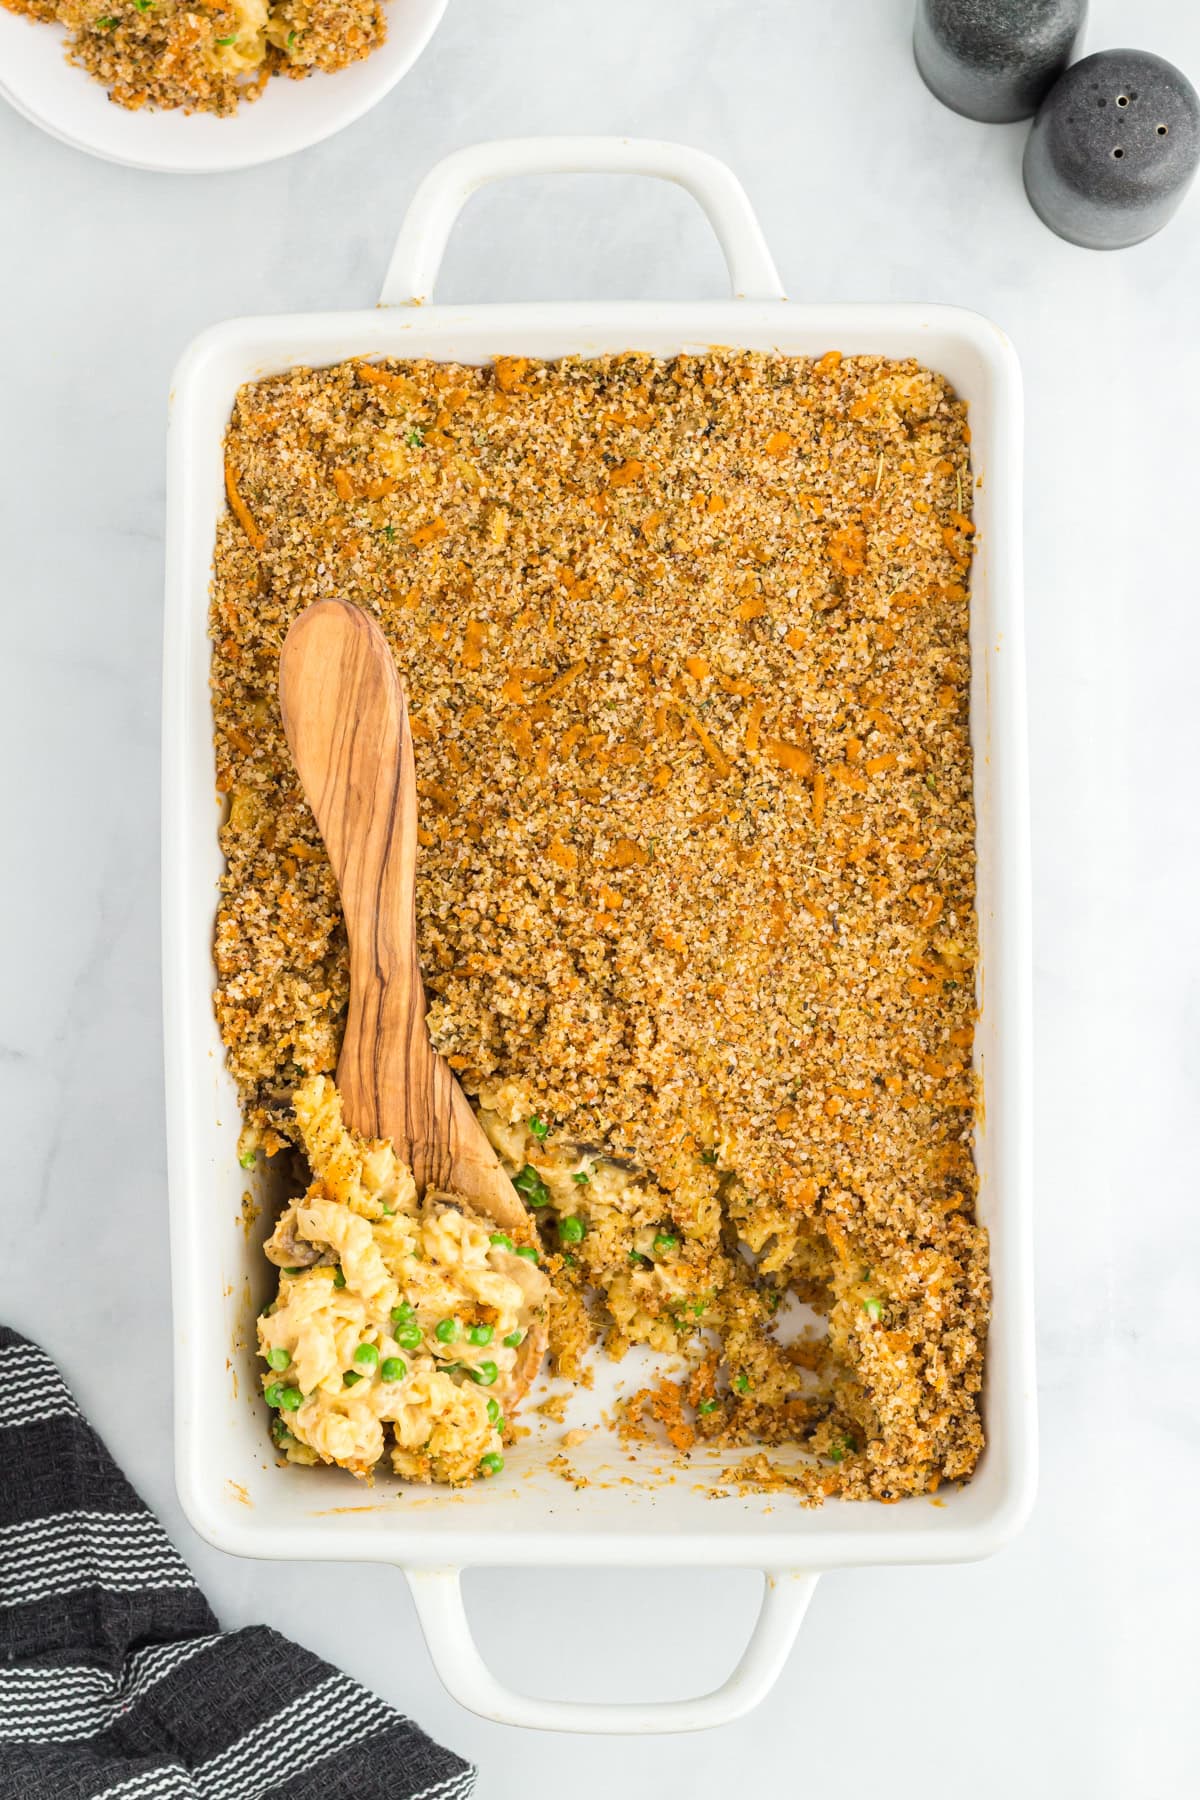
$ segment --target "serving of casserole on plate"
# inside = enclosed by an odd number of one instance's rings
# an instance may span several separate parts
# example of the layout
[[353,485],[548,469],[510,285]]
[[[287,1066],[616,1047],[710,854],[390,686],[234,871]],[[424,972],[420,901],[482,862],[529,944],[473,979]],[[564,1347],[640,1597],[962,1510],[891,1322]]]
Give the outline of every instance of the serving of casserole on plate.
[[333,73],[372,53],[386,38],[386,18],[379,0],[262,0],[229,0],[222,6],[200,10],[168,0],[2,0],[7,9],[44,23],[59,22],[68,31],[66,57],[107,89],[109,99],[135,113],[145,107],[201,111],[223,116],[256,99],[273,73],[304,79],[315,72]]
[[0,0],[0,97],[53,137],[102,159],[159,172],[196,173],[240,169],[296,152],[325,138],[357,119],[391,90],[420,56],[442,17],[447,0],[219,0],[200,8],[184,0],[20,0]]
[[[379,310],[224,324],[193,344],[178,373],[172,417],[164,758],[164,939],[181,1493],[192,1523],[221,1546],[250,1554],[395,1560],[408,1571],[438,1669],[464,1704],[516,1723],[592,1730],[682,1729],[744,1712],[774,1680],[821,1567],[983,1556],[1009,1537],[1031,1504],[1034,1459],[1028,1170],[1028,892],[1019,559],[1019,378],[1010,346],[990,323],[950,308],[788,305],[743,194],[721,164],[673,145],[552,139],[473,148],[438,166],[415,196]],[[530,1210],[552,1292],[550,1378],[503,1444],[504,1468],[455,1488],[381,1477],[365,1491],[335,1467],[281,1467],[267,1433],[263,1369],[254,1316],[275,1297],[261,1246],[278,1206],[305,1186],[292,1096],[335,1068],[348,969],[335,885],[281,736],[274,684],[283,632],[305,604],[336,594],[380,623],[409,691],[420,794],[418,933],[434,1043],[449,1057]],[[704,1700],[602,1708],[509,1694],[479,1662],[455,1574],[472,1563],[664,1562],[773,1569],[751,1648],[728,1684]],[[643,170],[686,185],[714,220],[739,298],[721,303],[395,307],[428,295],[455,212],[482,180],[545,168]],[[418,1318],[421,1354],[437,1370],[460,1361],[431,1316]]]

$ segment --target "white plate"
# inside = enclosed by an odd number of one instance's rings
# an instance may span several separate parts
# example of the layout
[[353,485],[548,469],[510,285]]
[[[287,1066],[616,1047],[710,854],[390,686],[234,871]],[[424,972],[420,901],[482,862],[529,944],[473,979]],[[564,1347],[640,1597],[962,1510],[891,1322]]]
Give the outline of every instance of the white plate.
[[18,16],[0,5],[0,93],[18,112],[59,140],[101,159],[145,170],[173,173],[213,173],[248,167],[289,155],[326,139],[364,115],[400,81],[424,50],[445,11],[447,0],[387,0],[388,37],[383,46],[367,58],[335,74],[316,74],[305,80],[272,77],[260,98],[226,118],[170,111],[131,111],[110,101],[104,87],[66,59],[64,29]]
[[[376,309],[230,321],[196,339],[175,371],[170,417],[163,726],[163,933],[166,1080],[175,1330],[176,1475],[184,1510],[197,1531],[224,1550],[253,1556],[391,1561],[405,1568],[436,1667],[458,1701],[487,1717],[528,1727],[593,1732],[683,1731],[733,1720],[762,1698],[782,1668],[820,1569],[875,1563],[940,1563],[990,1555],[1022,1524],[1033,1500],[1036,1459],[1030,1207],[1030,917],[1021,573],[1021,391],[1016,355],[1000,330],[974,313],[939,306],[789,304],[745,194],[727,167],[697,151],[665,143],[566,138],[471,146],[437,165],[414,196]],[[988,1447],[969,1485],[888,1505],[835,1501],[808,1511],[775,1494],[711,1493],[740,1454],[697,1449],[680,1477],[656,1446],[620,1450],[602,1429],[571,1455],[588,1484],[576,1489],[549,1466],[561,1432],[526,1406],[530,1436],[511,1448],[503,1475],[458,1493],[382,1482],[367,1494],[336,1469],[276,1468],[258,1390],[254,1311],[268,1294],[262,1219],[248,1238],[241,1206],[248,1179],[237,1163],[238,1105],[213,1013],[212,939],[222,856],[217,842],[207,612],[216,524],[225,507],[221,444],[239,384],[301,364],[317,368],[360,354],[485,363],[498,353],[546,358],[637,349],[661,357],[716,343],[810,355],[829,350],[916,358],[947,376],[970,407],[980,547],[971,576],[971,633],[982,1011],[975,1050],[985,1099],[976,1134],[980,1217],[989,1229],[994,1301],[983,1401]],[[763,1609],[740,1665],[724,1686],[706,1697],[612,1705],[543,1699],[511,1691],[483,1664],[464,1611],[458,1570],[483,1564],[757,1567],[767,1572]],[[489,179],[550,171],[646,173],[684,185],[707,211],[728,261],[733,299],[719,302],[444,306],[431,302],[443,249],[462,202]],[[600,1424],[617,1371],[601,1361],[594,1389],[573,1395],[570,1425]],[[623,1382],[636,1386],[634,1354],[619,1366]],[[650,1590],[639,1629],[654,1628]]]

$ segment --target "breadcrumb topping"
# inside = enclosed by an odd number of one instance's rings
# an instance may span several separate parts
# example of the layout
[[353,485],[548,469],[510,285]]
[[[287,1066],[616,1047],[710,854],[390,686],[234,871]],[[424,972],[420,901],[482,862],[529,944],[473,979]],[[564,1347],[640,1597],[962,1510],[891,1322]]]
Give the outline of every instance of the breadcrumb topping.
[[[218,787],[227,798],[216,1009],[253,1138],[270,1150],[294,1136],[290,1095],[306,1076],[335,1068],[349,980],[334,878],[289,760],[275,697],[279,648],[289,623],[307,603],[337,592],[382,624],[409,690],[422,809],[416,905],[431,1027],[536,1213],[555,1277],[557,1366],[578,1375],[584,1344],[599,1335],[615,1356],[637,1341],[689,1357],[676,1399],[640,1400],[629,1416],[689,1445],[801,1443],[820,1459],[797,1478],[806,1496],[900,1497],[971,1473],[983,1444],[978,1405],[988,1307],[987,1238],[974,1219],[974,820],[968,714],[968,580],[973,531],[966,410],[943,379],[910,361],[718,351],[660,361],[639,354],[547,363],[504,357],[484,368],[418,361],[294,371],[242,389],[226,441],[229,509],[218,530],[212,621]],[[822,1337],[788,1326],[797,1299],[826,1320]]]

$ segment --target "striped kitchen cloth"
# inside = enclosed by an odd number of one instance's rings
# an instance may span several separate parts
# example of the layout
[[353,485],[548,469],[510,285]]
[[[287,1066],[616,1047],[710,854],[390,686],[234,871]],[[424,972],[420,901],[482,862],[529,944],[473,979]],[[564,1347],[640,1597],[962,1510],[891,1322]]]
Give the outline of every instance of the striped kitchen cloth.
[[262,1625],[222,1634],[190,1571],[88,1425],[54,1365],[40,1348],[0,1325],[0,1800],[463,1800],[474,1791],[476,1771],[374,1695],[311,1653]]

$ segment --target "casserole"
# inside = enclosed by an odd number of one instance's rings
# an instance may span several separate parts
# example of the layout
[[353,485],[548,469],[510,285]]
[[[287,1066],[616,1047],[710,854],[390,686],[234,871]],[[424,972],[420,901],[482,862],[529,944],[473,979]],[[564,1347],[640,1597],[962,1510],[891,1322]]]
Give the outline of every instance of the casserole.
[[[164,701],[164,987],[175,1326],[177,1485],[190,1522],[215,1545],[240,1554],[398,1562],[407,1572],[436,1667],[460,1702],[493,1719],[542,1728],[617,1731],[687,1730],[736,1718],[765,1694],[786,1657],[820,1569],[849,1564],[964,1560],[993,1552],[1019,1527],[1031,1505],[1035,1473],[1029,1165],[1029,907],[1020,562],[1020,388],[1015,353],[997,328],[970,312],[912,305],[803,306],[788,304],[744,193],[726,167],[691,149],[646,142],[552,139],[476,146],[434,168],[411,203],[376,311],[227,322],[200,336],[176,371],[170,422]],[[817,356],[828,349],[914,358],[945,375],[970,406],[979,536],[971,596],[971,713],[975,768],[981,1016],[975,1044],[983,1097],[976,1137],[980,1220],[989,1228],[994,1299],[983,1407],[988,1445],[971,1484],[938,1500],[908,1499],[887,1507],[834,1501],[808,1512],[767,1496],[703,1490],[721,1479],[721,1455],[694,1455],[687,1480],[666,1481],[655,1446],[636,1448],[637,1482],[616,1485],[634,1466],[600,1435],[572,1454],[585,1486],[563,1482],[532,1437],[513,1449],[504,1477],[461,1493],[405,1494],[380,1485],[360,1507],[338,1471],[276,1469],[254,1394],[253,1320],[269,1276],[241,1208],[245,1179],[235,1156],[241,1117],[212,1012],[212,931],[221,861],[216,832],[206,604],[216,521],[224,505],[222,439],[238,385],[295,366],[380,354],[482,363],[499,354],[544,358],[635,349],[664,357],[715,343]],[[746,1565],[768,1571],[762,1611],[746,1655],[724,1687],[697,1700],[598,1707],[511,1694],[485,1668],[470,1637],[457,1577],[462,1567],[492,1563],[659,1565]],[[708,212],[729,263],[734,299],[722,303],[412,307],[428,300],[453,219],[470,192],[496,176],[554,170],[644,172],[683,184]],[[616,1370],[600,1361],[595,1389],[578,1399],[593,1419],[611,1402]]]
[[340,71],[336,76],[305,80],[272,79],[260,99],[225,118],[146,108],[132,110],[110,101],[103,86],[66,60],[64,30],[0,8],[0,96],[35,125],[70,146],[110,162],[165,173],[206,173],[246,168],[295,153],[329,137],[354,122],[384,98],[416,62],[439,24],[448,0],[394,0],[388,9],[389,37],[371,56]]

